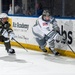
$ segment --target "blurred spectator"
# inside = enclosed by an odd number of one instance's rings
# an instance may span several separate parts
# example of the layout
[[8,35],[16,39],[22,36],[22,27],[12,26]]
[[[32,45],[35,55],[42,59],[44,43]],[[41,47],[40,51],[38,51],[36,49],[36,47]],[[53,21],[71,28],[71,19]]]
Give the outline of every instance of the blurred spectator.
[[33,11],[34,12],[32,8],[30,7],[28,7],[28,9],[25,14],[26,15],[33,15]]
[[19,5],[15,5],[15,14],[23,14],[22,9]]
[[43,10],[42,4],[41,3],[37,3],[35,7],[36,7],[36,13],[37,11],[36,15],[39,16],[42,14]]
[[[19,5],[15,5],[14,10],[14,14],[23,14],[21,7]],[[8,14],[13,14],[12,5],[11,3],[9,6]]]
[[12,4],[10,4],[9,7],[8,14],[13,14],[12,8]]

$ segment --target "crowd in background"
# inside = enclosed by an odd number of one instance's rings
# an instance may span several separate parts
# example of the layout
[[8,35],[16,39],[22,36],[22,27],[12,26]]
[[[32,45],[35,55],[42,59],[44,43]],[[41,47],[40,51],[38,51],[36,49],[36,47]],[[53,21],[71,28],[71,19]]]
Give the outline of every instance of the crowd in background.
[[[35,0],[27,0],[28,4],[27,5],[27,9],[24,8],[23,3],[24,2],[21,2],[25,0],[14,0],[15,1],[14,8],[14,14],[16,15],[17,14],[22,15],[33,16],[37,15],[36,16],[42,15],[41,14],[44,9],[46,9],[50,10],[51,14],[51,15],[56,16],[70,16],[74,17],[75,15],[75,8],[74,10],[75,6],[75,0],[37,0],[37,3],[35,3]],[[4,12],[8,14],[12,14],[12,0],[2,0],[2,12]],[[64,3],[62,2],[65,1]]]

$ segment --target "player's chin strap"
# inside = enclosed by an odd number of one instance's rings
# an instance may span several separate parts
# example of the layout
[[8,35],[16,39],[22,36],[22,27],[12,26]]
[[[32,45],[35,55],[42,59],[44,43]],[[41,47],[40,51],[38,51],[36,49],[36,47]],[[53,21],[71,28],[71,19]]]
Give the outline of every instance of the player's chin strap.
[[[66,42],[65,42],[72,52],[75,54],[75,53],[71,46],[67,43],[67,39],[66,40]],[[60,34],[60,32],[57,33],[64,38],[65,38],[65,37]]]
[[25,47],[21,45],[18,41],[13,38],[11,39],[14,40],[16,42],[24,49],[28,52],[28,50],[24,48]]

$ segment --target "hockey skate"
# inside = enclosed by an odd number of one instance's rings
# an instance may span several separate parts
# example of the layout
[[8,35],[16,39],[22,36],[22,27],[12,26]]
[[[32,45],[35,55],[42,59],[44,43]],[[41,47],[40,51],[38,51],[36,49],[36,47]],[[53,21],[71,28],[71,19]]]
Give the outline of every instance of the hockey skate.
[[15,50],[13,49],[10,49],[6,51],[8,52],[6,53],[13,54],[15,53]]
[[51,51],[55,56],[59,56],[60,55],[59,52],[55,51],[57,50],[52,50],[49,46],[49,48]]
[[39,47],[43,52],[47,52],[48,51],[44,48]]

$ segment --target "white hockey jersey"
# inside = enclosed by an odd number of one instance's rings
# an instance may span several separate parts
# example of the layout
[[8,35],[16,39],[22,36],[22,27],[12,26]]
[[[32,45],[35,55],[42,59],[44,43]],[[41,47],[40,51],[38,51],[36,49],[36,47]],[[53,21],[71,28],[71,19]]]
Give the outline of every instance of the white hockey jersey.
[[[35,27],[36,25],[36,29],[38,29],[39,28],[43,33],[47,35],[49,32],[53,30],[53,28],[57,26],[57,24],[56,20],[52,17],[51,16],[50,21],[46,22],[47,21],[42,20],[42,16],[40,16],[36,22]],[[39,32],[39,31],[38,30],[38,32]]]

